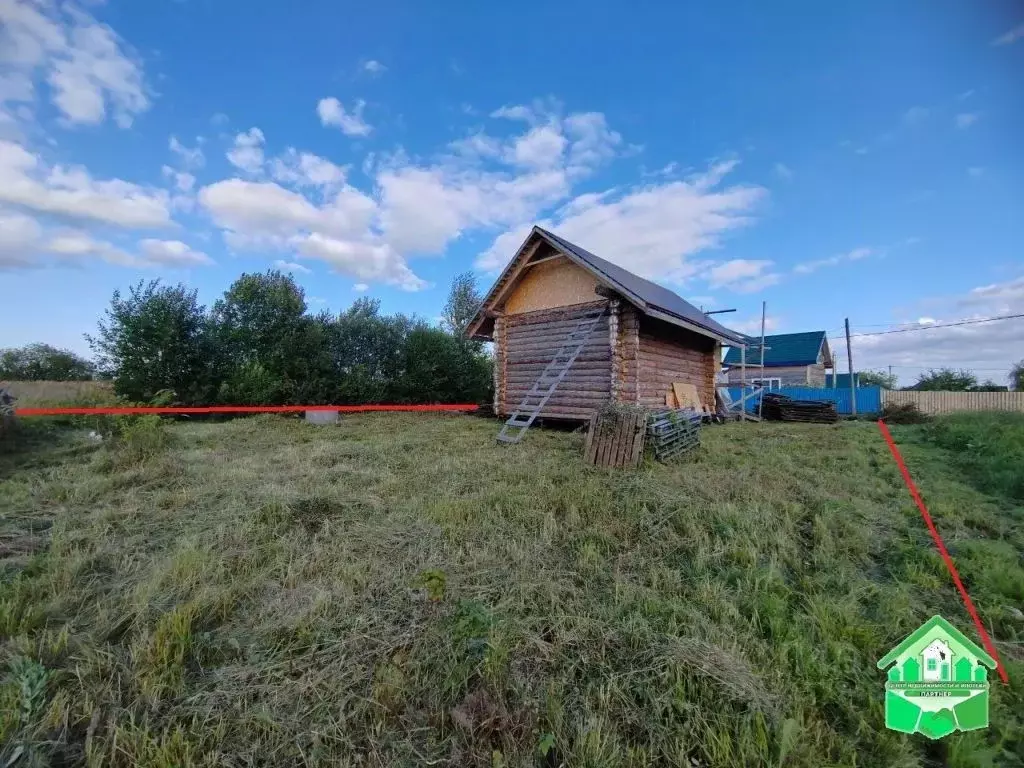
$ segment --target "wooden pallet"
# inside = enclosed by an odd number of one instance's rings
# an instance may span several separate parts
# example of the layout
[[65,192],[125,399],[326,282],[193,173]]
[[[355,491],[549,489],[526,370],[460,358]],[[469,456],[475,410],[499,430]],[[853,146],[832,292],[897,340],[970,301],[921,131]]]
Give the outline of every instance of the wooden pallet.
[[584,457],[586,462],[601,467],[636,467],[643,453],[647,422],[646,415],[638,410],[624,413],[595,413],[591,418],[584,446]]

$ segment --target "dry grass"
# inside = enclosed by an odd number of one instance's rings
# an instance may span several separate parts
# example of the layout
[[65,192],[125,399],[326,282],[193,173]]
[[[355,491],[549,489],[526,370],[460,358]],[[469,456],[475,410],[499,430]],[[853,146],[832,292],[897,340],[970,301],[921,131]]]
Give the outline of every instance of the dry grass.
[[0,388],[5,389],[17,399],[16,407],[53,407],[79,405],[83,406],[92,405],[111,404],[116,401],[111,382],[100,381],[0,381]]
[[[822,766],[1014,765],[1022,747],[1024,621],[1014,612],[1024,596],[1022,511],[1007,500],[983,495],[949,468],[945,452],[918,440],[905,452],[1009,666],[1013,687],[993,690],[992,726],[987,732],[954,735],[935,748],[883,729],[881,655],[934,612],[971,627],[874,425],[730,425],[706,429],[699,454],[676,464],[613,472],[583,466],[580,435],[536,430],[512,449],[495,445],[496,423],[470,417],[372,413],[343,419],[337,427],[312,427],[294,419],[261,417],[218,423],[140,424],[97,446],[75,430],[29,430],[18,451],[0,456],[0,532],[5,568],[0,590],[0,662],[9,672],[0,693],[0,765],[11,755],[97,766],[269,765]],[[913,435],[894,426],[897,441]]]

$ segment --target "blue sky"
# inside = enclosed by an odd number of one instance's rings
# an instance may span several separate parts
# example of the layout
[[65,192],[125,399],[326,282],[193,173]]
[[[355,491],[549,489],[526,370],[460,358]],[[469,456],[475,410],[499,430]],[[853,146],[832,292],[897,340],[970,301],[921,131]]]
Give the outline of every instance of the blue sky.
[[[536,221],[708,308],[738,308],[724,322],[754,332],[765,300],[771,330],[840,330],[847,315],[856,334],[1024,312],[1024,6],[1013,2],[794,3],[654,4],[587,2],[435,5],[382,2],[349,7],[327,2],[284,4],[202,0],[88,3],[0,0],[0,256],[5,344],[45,341],[82,351],[113,290],[153,276],[194,286],[209,304],[241,273],[286,264],[306,290],[311,309],[341,310],[359,295],[379,296],[385,309],[437,317],[452,275],[473,267],[487,285]],[[904,381],[931,365],[967,366],[998,380],[1024,352],[1024,320],[856,338],[857,368],[893,365]]]

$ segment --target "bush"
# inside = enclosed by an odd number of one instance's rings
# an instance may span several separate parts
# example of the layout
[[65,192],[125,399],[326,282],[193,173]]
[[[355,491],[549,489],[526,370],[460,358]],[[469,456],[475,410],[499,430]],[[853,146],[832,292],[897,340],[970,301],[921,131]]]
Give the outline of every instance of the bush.
[[[491,360],[480,342],[467,341],[459,333],[432,327],[421,319],[400,314],[382,315],[379,301],[362,297],[336,317],[324,312],[308,315],[303,290],[288,276],[272,270],[264,274],[243,274],[209,310],[198,303],[196,293],[183,286],[162,286],[156,281],[135,285],[124,298],[117,291],[96,336],[89,339],[104,371],[113,377],[116,393],[126,401],[148,403],[163,390],[174,391],[174,403],[189,405],[251,405],[481,402],[491,398]],[[455,324],[462,323],[476,300],[466,275],[461,275],[452,288],[458,295],[448,303]]]
[[929,417],[919,409],[915,403],[906,403],[904,404],[889,404],[885,405],[879,417],[887,423],[896,424],[919,424],[929,422]]

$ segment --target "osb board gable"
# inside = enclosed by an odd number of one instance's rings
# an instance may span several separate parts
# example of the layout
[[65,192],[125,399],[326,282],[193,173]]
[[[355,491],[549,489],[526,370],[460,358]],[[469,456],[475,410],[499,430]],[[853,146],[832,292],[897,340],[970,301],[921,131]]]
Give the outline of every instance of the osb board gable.
[[591,302],[599,298],[594,291],[600,284],[593,274],[561,256],[528,268],[523,276],[505,300],[505,313],[509,315]]

